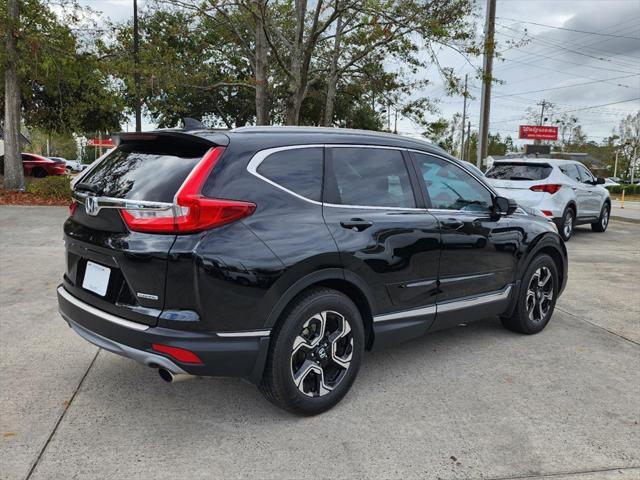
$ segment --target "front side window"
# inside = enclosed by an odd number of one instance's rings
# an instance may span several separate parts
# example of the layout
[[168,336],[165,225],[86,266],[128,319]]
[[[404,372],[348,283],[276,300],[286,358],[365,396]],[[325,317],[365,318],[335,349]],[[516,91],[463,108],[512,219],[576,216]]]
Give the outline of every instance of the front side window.
[[323,150],[320,146],[311,148],[298,148],[280,151],[272,154],[262,161],[257,169],[257,173],[283,187],[297,194],[312,200],[321,201],[323,170]]
[[593,176],[586,167],[580,164],[575,164],[578,169],[582,178],[582,182],[591,182],[595,181]]
[[337,203],[345,205],[390,207],[399,208],[414,208],[416,204],[406,165],[401,151],[392,149],[347,147],[332,149],[332,168],[335,179]]
[[424,154],[415,154],[419,171],[425,183],[427,194],[431,201],[431,207],[435,209],[487,212],[491,211],[493,207],[493,201],[491,193],[476,179],[472,175],[450,162]]

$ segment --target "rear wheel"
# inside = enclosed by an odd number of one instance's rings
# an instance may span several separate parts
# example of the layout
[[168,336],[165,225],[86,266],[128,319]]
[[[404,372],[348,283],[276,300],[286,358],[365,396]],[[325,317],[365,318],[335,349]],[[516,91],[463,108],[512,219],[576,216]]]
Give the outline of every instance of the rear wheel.
[[556,264],[550,256],[543,254],[534,258],[524,275],[519,294],[518,302],[512,316],[501,319],[504,326],[510,330],[526,334],[534,334],[544,330],[554,311],[559,286],[558,281],[558,274]]
[[559,233],[564,241],[568,241],[572,237],[575,221],[575,214],[574,210],[569,206],[565,211],[563,215],[562,220],[559,227]]
[[326,288],[313,288],[295,299],[285,312],[271,342],[268,360],[261,386],[262,393],[275,405],[298,414],[312,415],[324,412],[334,406],[347,394],[357,375],[364,351],[364,330],[361,316],[355,304],[347,297],[339,292]]
[[610,212],[610,205],[607,203],[605,203],[602,208],[598,221],[591,224],[592,230],[595,232],[602,232],[606,231],[609,222]]
[[47,172],[43,169],[41,168],[37,168],[32,171],[32,176],[36,178],[43,178],[47,176]]

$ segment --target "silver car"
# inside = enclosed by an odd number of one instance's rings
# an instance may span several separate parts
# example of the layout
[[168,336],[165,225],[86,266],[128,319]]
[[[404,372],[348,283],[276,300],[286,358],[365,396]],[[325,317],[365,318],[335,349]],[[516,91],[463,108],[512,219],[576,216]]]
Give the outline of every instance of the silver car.
[[604,179],[595,177],[584,165],[579,162],[568,160],[533,158],[522,158],[496,161],[485,175],[489,183],[503,196],[516,200],[519,205],[537,209],[557,224],[560,234],[565,241],[569,240],[576,225],[591,224],[594,232],[604,232],[608,226],[611,204],[609,193],[603,186]]

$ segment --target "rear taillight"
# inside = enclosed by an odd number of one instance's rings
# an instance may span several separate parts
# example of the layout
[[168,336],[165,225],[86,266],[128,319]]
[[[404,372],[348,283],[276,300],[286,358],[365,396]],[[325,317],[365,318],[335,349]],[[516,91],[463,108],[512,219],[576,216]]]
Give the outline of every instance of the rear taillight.
[[554,194],[559,190],[561,189],[562,185],[558,184],[546,184],[542,185],[537,185],[530,187],[530,190],[533,191],[545,192],[547,193]]
[[156,233],[195,233],[236,221],[252,214],[256,207],[253,203],[241,201],[205,197],[201,193],[204,184],[225,149],[221,147],[216,147],[208,152],[188,176],[176,195],[173,207],[165,210],[148,211],[140,210],[121,210],[121,214],[128,227],[134,231]]
[[72,217],[77,209],[78,203],[76,200],[72,200],[69,206],[69,216]]

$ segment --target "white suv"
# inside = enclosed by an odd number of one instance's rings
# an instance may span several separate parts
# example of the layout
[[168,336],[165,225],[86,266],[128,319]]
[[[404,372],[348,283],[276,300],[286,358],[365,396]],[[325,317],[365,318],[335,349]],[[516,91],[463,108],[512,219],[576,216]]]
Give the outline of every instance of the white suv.
[[532,158],[497,160],[486,173],[486,178],[500,195],[516,200],[520,206],[536,208],[547,217],[552,218],[557,225],[561,236],[566,242],[572,236],[574,226],[582,224],[591,224],[593,231],[604,232],[608,225],[611,206],[609,192],[602,186],[604,179],[595,177],[582,163],[568,160]]

